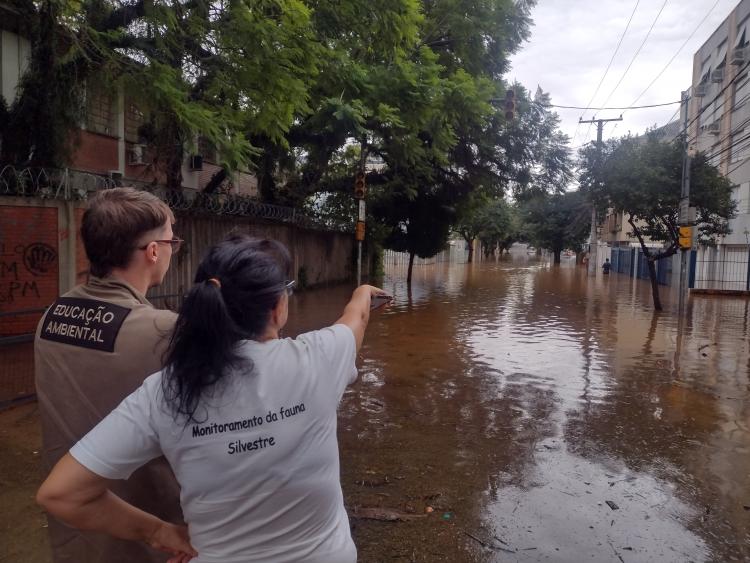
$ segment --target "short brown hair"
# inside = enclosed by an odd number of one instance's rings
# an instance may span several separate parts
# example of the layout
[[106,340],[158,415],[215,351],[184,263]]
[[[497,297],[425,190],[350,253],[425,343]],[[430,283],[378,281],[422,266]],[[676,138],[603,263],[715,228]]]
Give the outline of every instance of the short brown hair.
[[107,276],[113,268],[123,268],[127,266],[140,237],[147,232],[163,226],[167,221],[174,222],[174,215],[166,204],[153,194],[132,188],[114,188],[100,191],[89,200],[89,205],[83,216],[81,228],[81,234],[86,253],[90,263],[90,274],[99,277]]

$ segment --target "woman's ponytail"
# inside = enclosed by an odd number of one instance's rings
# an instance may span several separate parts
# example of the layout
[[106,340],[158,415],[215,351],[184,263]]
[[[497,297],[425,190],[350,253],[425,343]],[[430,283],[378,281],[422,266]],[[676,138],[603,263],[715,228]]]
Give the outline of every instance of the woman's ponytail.
[[242,332],[235,324],[229,313],[221,293],[221,288],[207,279],[194,285],[185,297],[173,332],[167,357],[164,391],[167,402],[172,405],[175,414],[188,416],[188,420],[193,419],[202,391],[206,388],[213,385],[223,377],[227,369],[238,364],[239,358],[236,349],[236,342],[244,337]]
[[289,252],[277,241],[258,240],[245,236],[235,236],[211,248],[198,268],[194,285],[185,297],[170,341],[162,383],[165,399],[176,416],[185,416],[188,422],[194,419],[201,398],[207,389],[216,385],[233,369],[243,366],[246,373],[252,369],[251,361],[240,354],[237,345],[240,340],[259,337],[267,327],[271,311],[276,305],[284,290],[284,283],[290,264]]

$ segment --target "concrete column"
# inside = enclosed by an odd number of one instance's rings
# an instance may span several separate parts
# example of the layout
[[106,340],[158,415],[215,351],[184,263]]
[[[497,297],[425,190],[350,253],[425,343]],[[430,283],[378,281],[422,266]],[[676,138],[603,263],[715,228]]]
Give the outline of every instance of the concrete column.
[[118,154],[118,170],[123,177],[125,176],[126,154],[125,129],[125,100],[123,88],[121,84],[118,88],[115,105],[117,120]]

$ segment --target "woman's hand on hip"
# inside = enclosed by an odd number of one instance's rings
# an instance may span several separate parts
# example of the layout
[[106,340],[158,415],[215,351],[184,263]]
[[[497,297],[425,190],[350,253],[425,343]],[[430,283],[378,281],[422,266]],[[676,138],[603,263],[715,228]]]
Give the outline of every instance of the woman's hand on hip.
[[147,543],[153,548],[159,551],[167,553],[174,556],[169,559],[168,563],[185,563],[198,555],[197,551],[191,546],[187,526],[179,525],[162,522],[154,531]]

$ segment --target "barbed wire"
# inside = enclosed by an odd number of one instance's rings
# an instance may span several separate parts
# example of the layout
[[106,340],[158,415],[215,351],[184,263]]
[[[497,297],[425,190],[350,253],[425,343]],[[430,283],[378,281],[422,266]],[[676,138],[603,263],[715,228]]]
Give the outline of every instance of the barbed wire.
[[208,194],[197,190],[169,190],[163,187],[141,182],[120,181],[109,177],[77,170],[40,167],[16,167],[9,164],[0,167],[0,196],[15,196],[68,201],[81,201],[87,199],[90,193],[123,185],[131,185],[152,193],[167,203],[175,212],[223,216],[246,217],[294,225],[303,228],[344,232],[353,232],[354,223],[309,215],[295,208],[260,202],[250,196],[239,194],[215,193]]

